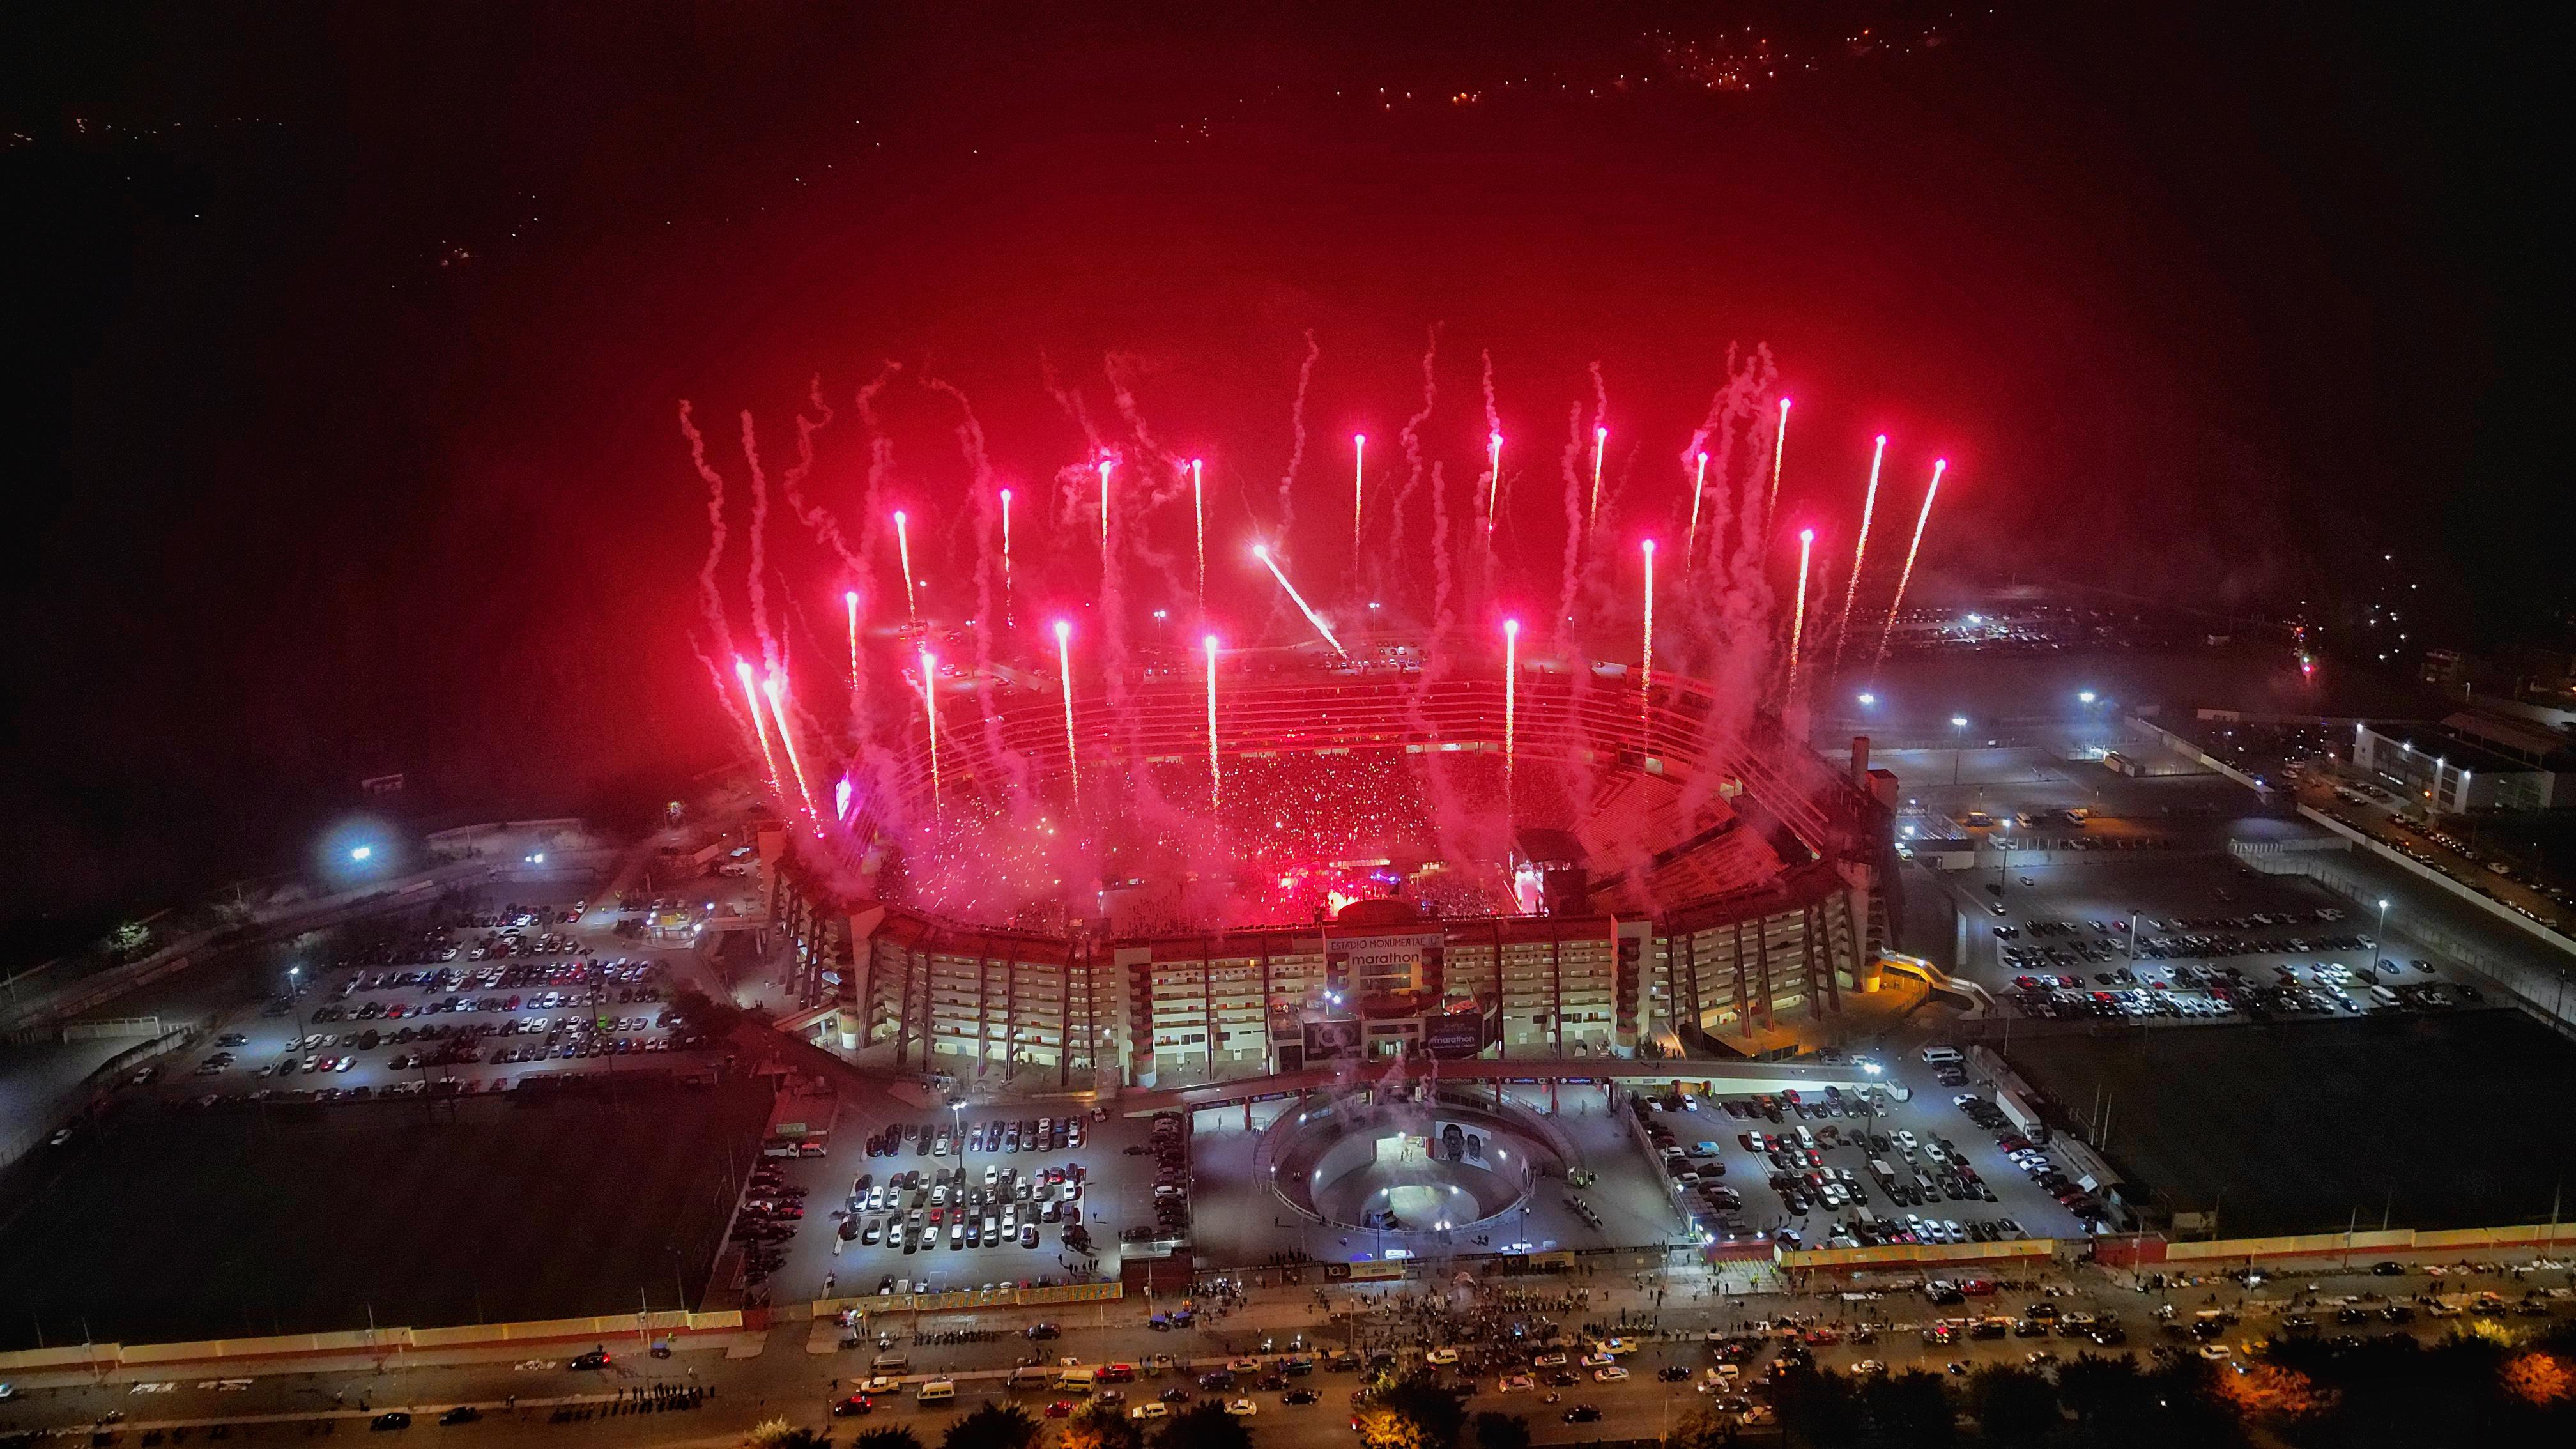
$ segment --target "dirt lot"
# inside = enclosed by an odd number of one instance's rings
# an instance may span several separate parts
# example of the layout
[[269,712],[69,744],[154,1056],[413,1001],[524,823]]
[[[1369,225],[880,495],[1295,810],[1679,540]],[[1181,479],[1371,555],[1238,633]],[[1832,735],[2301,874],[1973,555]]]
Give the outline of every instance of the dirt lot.
[[362,1102],[278,1109],[138,1110],[67,1148],[42,1150],[11,1173],[0,1210],[0,1278],[13,1311],[0,1324],[0,1349],[90,1340],[152,1342],[257,1334],[410,1326],[632,1312],[641,1298],[667,1311],[685,1284],[695,1302],[731,1208],[727,1173],[748,1170],[769,1107],[766,1085],[645,1089],[629,1078],[615,1100],[576,1094]]
[[2565,1085],[2576,1078],[2576,1047],[2511,1010],[2485,1010],[2131,1032],[2112,1038],[2066,1035],[2016,1039],[2007,1055],[2029,1080],[2077,1118],[2106,1114],[2110,1161],[2188,1211],[2218,1207],[2220,1236],[2235,1237],[2397,1226],[2431,1229],[2547,1222],[2576,1155],[2576,1126],[2562,1110]]

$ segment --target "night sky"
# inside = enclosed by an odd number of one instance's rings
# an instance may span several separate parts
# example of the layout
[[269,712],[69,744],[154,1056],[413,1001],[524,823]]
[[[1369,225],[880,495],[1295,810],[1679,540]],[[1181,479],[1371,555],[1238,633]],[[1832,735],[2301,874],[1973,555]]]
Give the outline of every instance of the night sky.
[[[2569,494],[2550,448],[2564,383],[2562,95],[2549,36],[2506,23],[2242,6],[2006,5],[1983,11],[1890,4],[1565,7],[1496,23],[1469,7],[1078,7],[1084,10],[770,5],[70,6],[12,20],[0,152],[10,242],[8,387],[23,543],[4,586],[16,658],[9,710],[12,960],[56,923],[285,865],[367,774],[405,771],[416,808],[487,817],[656,801],[734,746],[688,643],[706,516],[674,413],[686,397],[724,434],[747,406],[781,442],[813,376],[838,408],[888,359],[966,390],[1005,469],[1034,479],[1084,455],[1045,375],[1101,399],[1106,355],[1136,358],[1160,429],[1222,461],[1224,520],[1246,524],[1277,486],[1305,329],[1321,349],[1307,415],[1320,440],[1392,432],[1417,403],[1425,329],[1442,323],[1443,408],[1425,443],[1471,477],[1483,433],[1474,358],[1489,348],[1513,429],[1557,436],[1600,361],[1616,427],[1661,467],[1705,410],[1730,345],[1768,344],[1799,407],[1791,492],[1848,511],[1875,431],[1954,469],[1924,566],[1943,577],[2054,579],[2219,610],[2330,609],[2385,548],[2424,586],[2433,629],[2468,645],[2545,633],[2568,605]],[[905,450],[912,496],[953,513],[964,470],[926,445]],[[817,489],[843,498],[859,465],[843,439]]]

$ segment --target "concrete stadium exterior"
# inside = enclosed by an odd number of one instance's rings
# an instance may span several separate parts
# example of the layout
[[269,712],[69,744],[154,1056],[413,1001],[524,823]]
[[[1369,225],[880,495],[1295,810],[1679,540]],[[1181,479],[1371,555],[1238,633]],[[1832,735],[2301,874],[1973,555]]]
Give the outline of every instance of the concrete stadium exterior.
[[[774,923],[830,999],[807,1023],[829,1045],[971,1080],[974,1090],[1117,1090],[1266,1075],[1334,1055],[1569,1059],[1755,1050],[1773,1022],[1838,1012],[1844,993],[1873,989],[1891,910],[1893,777],[1868,770],[1865,740],[1845,768],[1820,758],[1767,713],[1721,729],[1709,687],[1689,678],[1660,679],[1645,710],[1634,687],[1586,672],[1534,678],[1518,688],[1512,729],[1519,759],[1576,766],[1592,784],[1571,832],[1622,869],[1545,914],[1432,918],[1392,901],[1364,900],[1327,921],[1217,933],[1117,936],[1100,924],[1059,934],[998,929],[832,888],[847,862],[781,830],[767,835]],[[1222,752],[1501,752],[1506,734],[1502,681],[1419,682],[1322,672],[1230,692],[1217,744]],[[1076,707],[1082,765],[1205,758],[1205,697],[1193,688],[1146,688],[1111,710]],[[1041,697],[995,710],[988,728],[942,736],[948,781],[1041,777],[1065,764],[1062,702]],[[1344,969],[1354,944],[1410,943],[1427,963],[1411,996],[1352,1008]],[[1651,839],[1681,791],[1719,799],[1748,829]],[[1477,1013],[1480,1035],[1456,1018]],[[906,764],[925,783],[926,760]]]

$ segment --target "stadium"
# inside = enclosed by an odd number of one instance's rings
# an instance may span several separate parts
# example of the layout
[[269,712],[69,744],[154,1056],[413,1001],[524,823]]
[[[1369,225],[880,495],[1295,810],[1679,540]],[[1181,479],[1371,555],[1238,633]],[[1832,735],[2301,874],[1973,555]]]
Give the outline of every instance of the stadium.
[[1035,674],[997,668],[939,722],[936,703],[836,832],[762,831],[778,922],[821,1004],[792,1027],[846,1052],[970,1079],[979,1089],[1115,1089],[1264,1075],[1334,1060],[1758,1054],[1790,1024],[1839,1012],[1845,993],[1871,989],[1890,911],[1892,776],[1868,769],[1866,740],[1844,766],[1811,752],[1768,710],[1746,710],[1703,680],[1574,660],[1439,662],[1406,643],[1371,642],[1345,656],[1273,649],[1218,663],[1149,662],[1135,687],[1070,700]]

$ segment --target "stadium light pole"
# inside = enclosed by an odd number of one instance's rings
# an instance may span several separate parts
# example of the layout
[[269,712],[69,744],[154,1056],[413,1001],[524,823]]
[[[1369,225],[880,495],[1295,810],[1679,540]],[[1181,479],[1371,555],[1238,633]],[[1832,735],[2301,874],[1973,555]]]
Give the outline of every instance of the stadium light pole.
[[306,1033],[303,1014],[301,1010],[298,987],[300,975],[300,965],[290,965],[287,972],[289,980],[289,1000],[294,1012],[297,1028],[296,1051],[301,1052]]
[[1960,783],[1961,758],[1964,748],[1964,731],[1969,722],[1966,717],[1954,715],[1950,721],[1954,731],[1954,786]]
[[2379,916],[2379,924],[2375,944],[2377,949],[2376,954],[2379,960],[2388,960],[2387,919],[2390,902],[2385,898],[2379,898],[2376,903]]

